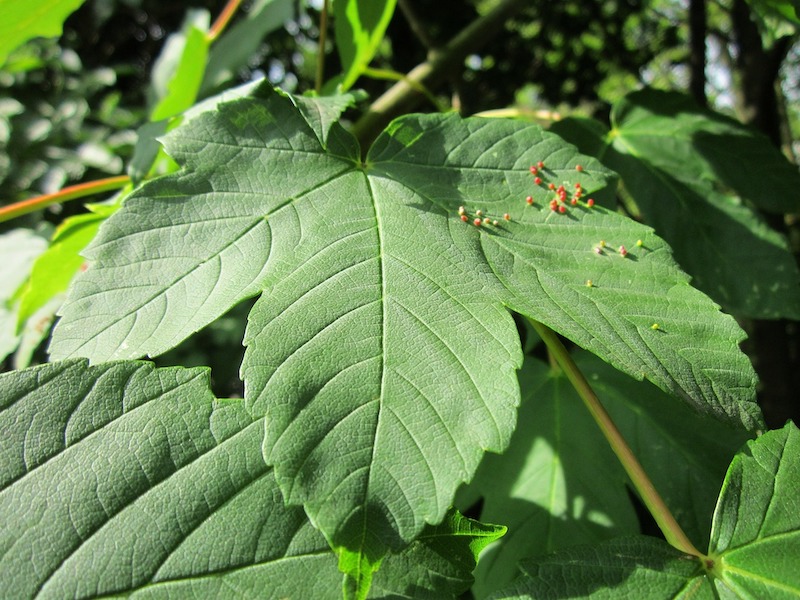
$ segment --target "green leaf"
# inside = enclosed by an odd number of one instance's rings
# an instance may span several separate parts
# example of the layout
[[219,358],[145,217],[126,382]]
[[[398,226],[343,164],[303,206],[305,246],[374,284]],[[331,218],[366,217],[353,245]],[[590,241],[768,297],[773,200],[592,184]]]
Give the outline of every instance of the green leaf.
[[428,526],[414,542],[399,555],[393,555],[387,558],[374,578],[370,597],[383,598],[389,597],[438,600],[449,597],[455,597],[467,590],[473,581],[472,573],[479,555],[484,548],[502,536],[507,529],[502,526],[485,524],[463,516],[455,510],[450,510],[443,522],[435,526]]
[[800,495],[800,430],[790,421],[783,429],[772,431],[751,442],[735,457],[728,471],[714,516],[709,554],[714,560],[715,586],[720,596],[776,598],[797,598],[800,594],[800,571],[797,567],[797,558],[800,554],[800,512],[797,508]]
[[[732,312],[754,318],[799,317],[800,313],[800,273],[784,238],[769,227],[761,216],[735,196],[723,190],[730,186],[743,197],[778,209],[796,206],[796,195],[790,188],[800,184],[798,173],[764,139],[725,119],[696,109],[683,96],[649,91],[631,95],[616,106],[613,114],[615,128],[610,132],[596,121],[569,119],[554,126],[553,130],[597,157],[621,175],[625,191],[631,195],[649,223],[670,243],[681,266],[692,275],[694,284]],[[734,156],[728,148],[740,153]]]
[[764,135],[727,117],[699,107],[686,95],[649,89],[628,94],[612,108],[612,130],[610,141],[616,150],[644,159],[653,166],[687,185],[702,181],[721,184],[736,191],[743,199],[764,210],[777,213],[793,212],[800,209],[800,203],[796,191],[800,185],[800,173]]
[[88,367],[84,361],[71,361],[0,375],[0,510],[4,517],[0,526],[0,594],[4,597],[78,597],[114,594],[154,597],[214,596],[335,598],[340,595],[341,575],[323,537],[311,527],[301,509],[285,507],[274,478],[260,456],[263,422],[250,419],[241,401],[216,401],[209,392],[207,370],[155,369],[148,363],[119,363]]
[[[69,597],[112,594],[150,598],[194,596],[198,597],[341,598],[342,575],[324,538],[311,527],[301,509],[286,507],[273,475],[260,458],[264,423],[250,419],[241,400],[214,400],[208,389],[207,373],[198,369],[154,369],[150,363],[120,363],[89,367],[81,360],[46,365],[0,376],[0,509],[5,517],[0,525],[0,592],[5,596]],[[419,538],[400,554],[388,556],[376,581],[375,595],[426,598],[453,597],[468,588],[479,551],[502,534],[506,528],[481,524],[451,511],[441,525],[427,527]]]
[[528,358],[519,374],[523,398],[518,417],[519,424],[506,451],[500,456],[487,454],[469,487],[471,494],[483,496],[481,520],[505,524],[510,531],[482,555],[476,572],[475,597],[481,598],[509,583],[518,573],[518,561],[578,543],[598,542],[615,536],[638,533],[639,523],[625,487],[626,476],[595,423],[564,375],[552,371],[541,361]]
[[4,64],[10,52],[25,42],[37,36],[54,37],[61,35],[63,23],[70,14],[82,4],[84,0],[3,0],[3,14],[0,20],[0,68]]
[[14,351],[20,341],[17,332],[17,325],[19,306],[17,295],[18,291],[30,275],[31,268],[37,258],[47,247],[47,241],[34,231],[26,229],[15,229],[0,235],[0,302],[0,361]]
[[92,205],[92,212],[67,218],[57,227],[48,249],[35,260],[30,277],[21,294],[16,328],[20,329],[30,317],[54,298],[67,290],[68,285],[85,260],[79,254],[95,236],[101,223],[116,210],[117,206]]
[[337,0],[334,5],[335,29],[336,44],[342,66],[341,89],[346,91],[354,84],[375,55],[394,12],[396,0]]
[[[736,347],[742,331],[677,270],[664,243],[645,227],[601,208],[571,207],[564,216],[544,206],[550,193],[534,186],[527,167],[538,160],[547,161],[547,178],[580,182],[588,193],[605,185],[609,172],[535,125],[443,115],[411,116],[396,120],[371,149],[364,165],[355,139],[332,120],[329,102],[271,94],[266,99],[242,98],[204,114],[166,136],[166,149],[184,169],[143,185],[105,225],[86,253],[91,268],[75,281],[52,341],[53,356],[86,356],[95,361],[163,353],[243,300],[263,292],[250,313],[243,370],[249,414],[268,417],[263,453],[290,504],[301,504],[341,557],[356,555],[350,575],[367,574],[390,550],[397,551],[444,517],[458,485],[471,477],[484,451],[504,449],[514,428],[519,393],[514,372],[522,361],[517,332],[507,306],[541,321],[638,377],[646,375],[703,411],[753,427],[761,422],[753,397],[754,379],[748,360]],[[459,204],[498,218],[498,225],[477,226],[460,221]],[[610,249],[594,251],[601,239],[631,247],[627,259]],[[656,319],[665,325],[659,332],[650,328]],[[534,207],[525,204],[528,193],[536,196]]]
[[173,34],[168,38],[164,48],[153,67],[151,102],[153,106],[150,120],[155,122],[177,115],[194,104],[198,94],[205,70],[209,46],[209,42],[206,36],[209,25],[209,14],[203,10],[189,10],[180,33]]
[[797,557],[800,552],[800,514],[797,510],[797,499],[800,495],[800,431],[790,421],[782,430],[772,431],[751,442],[733,459],[727,474],[714,517],[709,555],[701,559],[686,556],[659,540],[643,537],[612,540],[596,546],[578,546],[530,561],[523,565],[523,576],[491,598],[497,599],[550,598],[732,598],[797,598],[800,593],[800,573],[797,568]]
[[512,584],[491,596],[491,600],[553,600],[566,598],[575,599],[589,598],[615,600],[619,599],[656,600],[690,598],[694,600],[716,600],[715,596],[699,561],[681,553],[659,539],[641,536],[615,539],[593,546],[576,546],[524,563],[523,575]]

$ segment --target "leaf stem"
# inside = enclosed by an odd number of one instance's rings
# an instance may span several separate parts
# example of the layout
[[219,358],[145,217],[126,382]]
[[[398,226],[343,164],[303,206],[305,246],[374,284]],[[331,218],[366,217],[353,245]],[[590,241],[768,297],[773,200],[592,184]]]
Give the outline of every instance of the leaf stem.
[[667,542],[682,552],[699,557],[705,557],[690,541],[655,488],[639,462],[586,379],[554,331],[540,323],[531,319],[531,323],[546,344],[548,349],[582,399],[621,463],[646,506],[666,538]]
[[320,16],[319,33],[315,82],[315,90],[318,95],[321,91],[324,77],[325,48],[328,25],[328,0],[323,0]]
[[44,209],[48,206],[108,191],[122,188],[131,181],[129,176],[123,175],[75,185],[64,188],[58,192],[35,197],[0,208],[0,223],[20,216]]
[[218,16],[206,35],[206,39],[209,44],[213,43],[221,34],[227,26],[241,3],[242,0],[228,0],[225,6]]

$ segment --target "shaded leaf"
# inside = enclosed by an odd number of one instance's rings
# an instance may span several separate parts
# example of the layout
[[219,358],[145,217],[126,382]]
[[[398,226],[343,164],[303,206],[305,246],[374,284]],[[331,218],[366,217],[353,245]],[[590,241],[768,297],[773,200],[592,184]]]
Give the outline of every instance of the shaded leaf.
[[626,476],[594,421],[564,375],[551,371],[547,365],[535,359],[527,359],[519,374],[522,397],[517,428],[503,456],[486,455],[469,487],[469,493],[483,497],[481,520],[506,524],[509,532],[482,555],[476,571],[476,583],[472,590],[477,598],[481,598],[509,583],[518,573],[518,561],[580,543],[598,542],[615,536],[639,533],[639,523],[625,487]]
[[577,352],[575,361],[590,383],[683,530],[698,548],[707,546],[712,514],[728,466],[734,455],[752,434],[740,429],[733,429],[705,415],[700,415],[648,383],[635,381],[592,356]]
[[800,431],[790,422],[781,430],[769,432],[746,446],[733,460],[727,474],[714,517],[709,556],[700,558],[683,555],[660,540],[644,537],[612,540],[596,546],[582,546],[568,549],[524,563],[522,576],[511,585],[491,597],[497,599],[548,598],[739,598],[796,598],[800,593],[800,573],[796,567],[800,546],[800,513],[797,509],[800,496]]
[[3,596],[72,597],[111,594],[156,597],[195,595],[206,597],[251,596],[256,590],[266,598],[295,597],[335,598],[340,595],[341,576],[324,539],[309,524],[301,509],[285,507],[274,478],[259,455],[264,423],[249,418],[241,401],[215,401],[208,390],[207,371],[172,368],[156,370],[148,363],[121,363],[90,367],[83,361],[71,361],[0,375],[0,510],[5,517],[0,525],[0,592]]
[[699,561],[681,553],[659,539],[640,536],[615,539],[593,546],[580,546],[568,548],[525,564],[522,576],[512,584],[491,596],[491,600],[546,600],[591,598],[596,599],[664,600],[669,599],[716,600]]
[[374,579],[370,597],[383,598],[407,598],[417,600],[429,599],[436,600],[448,597],[456,597],[469,588],[473,581],[472,573],[480,553],[489,544],[504,534],[506,527],[486,524],[465,517],[452,509],[441,524],[427,527],[411,545],[398,555],[391,555],[382,564]]
[[769,227],[760,215],[726,190],[730,187],[745,198],[775,210],[797,208],[796,194],[791,189],[800,184],[800,176],[767,140],[724,118],[698,109],[682,96],[649,91],[630,95],[616,106],[613,113],[614,127],[611,132],[593,120],[568,119],[554,126],[553,130],[598,157],[621,175],[625,191],[631,195],[649,223],[670,243],[681,266],[692,275],[694,284],[733,313],[756,318],[800,317],[800,273],[783,237]]
[[266,35],[282,27],[284,23],[293,17],[293,0],[256,0],[249,9],[244,18],[231,26],[212,46],[208,56],[208,63],[202,83],[201,95],[205,96],[223,84],[233,79],[239,70],[258,49]]

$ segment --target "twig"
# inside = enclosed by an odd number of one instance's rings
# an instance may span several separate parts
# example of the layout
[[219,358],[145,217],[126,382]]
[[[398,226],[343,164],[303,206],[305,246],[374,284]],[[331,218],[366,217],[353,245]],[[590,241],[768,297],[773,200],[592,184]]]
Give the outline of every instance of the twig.
[[48,206],[112,190],[119,189],[130,183],[131,179],[127,176],[117,176],[67,187],[55,193],[35,197],[0,208],[0,223],[20,216],[44,209]]
[[232,18],[241,3],[242,0],[229,0],[215,21],[206,35],[206,39],[210,45],[214,42],[224,30]]

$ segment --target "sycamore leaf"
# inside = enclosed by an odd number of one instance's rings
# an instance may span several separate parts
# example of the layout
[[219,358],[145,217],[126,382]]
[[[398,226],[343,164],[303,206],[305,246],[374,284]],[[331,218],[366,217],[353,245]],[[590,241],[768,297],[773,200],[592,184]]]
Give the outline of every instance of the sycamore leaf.
[[[584,201],[607,183],[610,172],[538,126],[508,121],[459,118],[455,115],[409,115],[390,124],[361,163],[357,141],[332,119],[324,102],[268,92],[265,98],[241,98],[200,116],[166,136],[166,149],[183,168],[178,173],[144,184],[104,226],[86,253],[90,269],[75,281],[50,347],[55,357],[85,356],[95,361],[163,353],[243,300],[263,292],[250,313],[242,371],[250,415],[267,417],[263,452],[289,504],[301,504],[338,553],[361,594],[386,552],[404,547],[429,524],[442,520],[460,482],[470,479],[484,451],[504,449],[513,430],[519,395],[515,372],[521,361],[518,335],[507,307],[543,322],[636,377],[646,376],[703,412],[753,428],[762,422],[753,398],[754,373],[738,347],[743,332],[705,296],[691,287],[672,261],[667,246],[646,227]],[[528,166],[542,160],[547,181],[582,186],[585,196],[562,214],[546,206],[553,193],[534,183]],[[473,220],[481,209],[490,222],[476,226],[459,219],[460,204]],[[630,249],[625,257],[615,249],[623,244]]]
[[[342,577],[331,549],[298,507],[286,507],[273,475],[261,458],[263,423],[249,417],[241,400],[214,400],[208,389],[207,373],[197,369],[154,369],[151,364],[128,362],[89,367],[82,359],[0,375],[0,509],[0,593],[4,597],[83,597],[109,594],[151,598],[198,597],[290,598],[341,599]],[[441,525],[428,527],[417,540],[399,554],[387,557],[375,585],[375,597],[449,598],[468,589],[479,550],[502,534],[506,528],[481,524],[452,511]]]
[[732,461],[717,505],[708,556],[701,559],[685,555],[658,539],[641,537],[616,539],[594,546],[578,546],[529,561],[523,565],[523,575],[508,587],[491,597],[496,600],[579,598],[609,598],[682,599],[753,598],[788,599],[800,597],[800,572],[797,568],[797,558],[800,553],[800,513],[797,509],[797,500],[800,494],[800,432],[790,421],[782,430],[770,432],[748,444]]
[[473,581],[472,572],[482,550],[505,533],[506,527],[487,524],[465,517],[452,509],[441,524],[427,527],[411,545],[398,555],[390,555],[382,564],[373,581],[370,597],[381,598],[406,598],[416,600],[437,600],[458,596],[469,588]]
[[85,360],[45,365],[0,376],[0,508],[0,594],[4,597],[78,597],[117,594],[163,597],[174,594],[206,597],[266,590],[270,598],[287,597],[337,598],[342,580],[325,540],[309,525],[301,509],[285,507],[272,474],[260,456],[263,422],[250,419],[241,401],[217,401],[210,395],[206,370],[154,369],[149,363],[121,363],[87,367]]
[[730,311],[754,318],[800,318],[800,273],[784,238],[768,226],[764,220],[747,202],[771,211],[796,211],[798,207],[796,190],[800,185],[800,176],[795,168],[762,136],[726,118],[694,106],[685,96],[648,90],[631,94],[615,105],[612,115],[612,130],[590,119],[568,119],[554,126],[553,130],[597,157],[621,175],[625,191],[630,194],[650,225],[669,242],[679,263],[692,276],[695,284]]
[[770,432],[749,443],[733,460],[726,476],[714,516],[709,554],[714,560],[715,586],[720,596],[778,598],[797,598],[800,594],[800,570],[797,565],[800,553],[800,431],[790,420],[783,429]]

